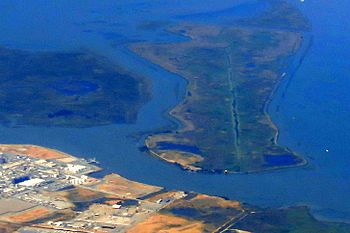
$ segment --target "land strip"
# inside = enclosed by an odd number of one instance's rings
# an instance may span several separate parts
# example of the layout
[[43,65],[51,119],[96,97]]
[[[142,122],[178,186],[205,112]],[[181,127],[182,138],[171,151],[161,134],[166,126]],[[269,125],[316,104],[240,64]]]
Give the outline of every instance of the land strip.
[[[148,136],[146,140],[146,145],[151,153],[169,162],[177,164],[190,171],[219,172],[223,173],[236,172],[253,172],[304,165],[307,161],[287,148],[277,143],[278,131],[267,112],[266,108],[274,91],[283,78],[288,65],[288,61],[298,50],[303,42],[303,32],[308,29],[308,23],[296,8],[283,1],[274,1],[270,0],[271,8],[259,17],[239,21],[232,26],[215,24],[207,25],[190,22],[184,22],[167,29],[174,33],[189,37],[191,41],[172,43],[151,44],[145,43],[134,44],[129,47],[138,54],[172,72],[179,74],[188,81],[187,93],[183,101],[169,113],[183,123],[183,127],[168,133],[153,134]],[[283,24],[275,25],[272,17],[279,19],[284,18]],[[263,27],[259,28],[256,22],[261,22]]]

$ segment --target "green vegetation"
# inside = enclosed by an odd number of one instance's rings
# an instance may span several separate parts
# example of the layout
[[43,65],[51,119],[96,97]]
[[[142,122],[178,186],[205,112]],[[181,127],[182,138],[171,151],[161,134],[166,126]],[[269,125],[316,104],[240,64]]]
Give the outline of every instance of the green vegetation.
[[254,214],[250,214],[246,217],[232,226],[231,229],[238,229],[245,230],[250,232],[269,233],[345,233],[350,232],[350,226],[346,224],[336,223],[330,223],[316,220],[309,212],[309,210],[305,207],[294,207],[286,209],[273,209],[258,211]]
[[[187,95],[183,102],[169,113],[184,123],[184,128],[168,133],[151,135],[146,139],[146,144],[153,153],[168,161],[176,161],[185,168],[193,170],[193,166],[206,171],[222,172],[226,170],[233,172],[246,172],[293,166],[303,164],[304,160],[286,148],[277,144],[277,129],[270,119],[265,110],[270,98],[279,82],[283,77],[283,71],[286,67],[288,59],[299,49],[302,42],[302,31],[309,27],[307,22],[300,12],[290,5],[283,1],[271,1],[271,9],[260,16],[241,21],[236,26],[208,25],[186,23],[170,28],[172,32],[190,37],[192,40],[188,42],[164,44],[136,44],[131,47],[134,51],[155,63],[186,78],[189,82]],[[194,155],[202,157],[188,167],[189,161],[193,161]],[[279,27],[276,22],[289,25]],[[173,160],[169,154],[174,154]],[[181,152],[181,159],[178,152]]]
[[225,233],[232,232],[237,232],[234,230],[242,230],[248,232],[271,233],[343,233],[350,232],[350,226],[347,224],[319,221],[310,214],[309,208],[305,207],[294,207],[279,209],[265,209],[243,205],[236,201],[226,200],[222,198],[193,193],[190,193],[186,198],[178,200],[166,207],[162,209],[159,213],[183,218],[193,222],[202,222],[204,227],[203,232]]
[[117,123],[133,123],[136,119],[138,110],[149,97],[149,85],[144,79],[123,71],[105,58],[87,51],[62,53],[56,52],[30,52],[0,48],[0,86],[1,90],[0,99],[0,123],[8,126],[27,125],[70,127],[87,127]]
[[226,200],[222,198],[218,197],[204,195],[202,194],[190,193],[187,197],[177,200],[166,207],[161,209],[159,213],[164,214],[171,215],[187,219],[192,222],[202,222],[204,226],[203,232],[216,232],[216,229],[220,228],[228,222],[239,219],[245,214],[245,210],[241,208],[241,204],[236,201]]

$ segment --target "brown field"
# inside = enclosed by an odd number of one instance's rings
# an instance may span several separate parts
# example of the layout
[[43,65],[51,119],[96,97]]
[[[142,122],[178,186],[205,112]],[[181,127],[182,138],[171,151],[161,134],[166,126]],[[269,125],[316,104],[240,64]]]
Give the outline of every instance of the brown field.
[[65,153],[55,150],[42,147],[33,145],[19,145],[4,144],[0,145],[0,152],[5,153],[18,154],[40,159],[62,159],[71,158],[71,156]]
[[75,187],[75,188],[68,190],[57,192],[56,195],[60,197],[65,199],[66,201],[75,202],[86,202],[101,198],[104,198],[113,199],[109,201],[111,201],[115,200],[116,202],[121,200],[118,197],[118,196],[106,193],[91,189],[82,187]]
[[105,192],[115,194],[119,196],[133,198],[137,198],[151,193],[156,192],[162,189],[161,187],[153,186],[131,181],[116,174],[112,174],[104,177],[104,183],[99,185],[96,187],[98,191]]
[[198,207],[202,204],[206,205],[207,207],[210,206],[216,206],[222,208],[229,208],[242,209],[240,202],[236,201],[229,200],[225,200],[225,199],[220,197],[210,196],[202,194],[199,194],[191,200],[193,204],[194,203],[195,203],[199,206]]
[[27,209],[33,208],[36,205],[26,202],[16,199],[1,199],[0,202],[0,215],[9,213],[13,213],[23,211]]
[[12,233],[16,231],[17,229],[21,227],[20,225],[4,222],[0,222],[0,233]]
[[[178,217],[187,219],[190,221],[198,221],[203,223],[201,227],[205,230],[201,232],[212,232],[221,227],[229,221],[239,218],[244,211],[241,205],[238,201],[234,201],[226,200],[224,198],[192,193],[193,196],[189,195],[187,198],[183,198],[175,201],[163,208],[160,212],[166,214],[174,215]],[[193,214],[184,213],[188,210],[193,211]],[[175,210],[186,210],[183,212],[179,212]]]
[[160,158],[170,163],[173,163],[181,165],[184,169],[192,171],[197,171],[202,170],[202,169],[193,165],[194,164],[203,160],[203,157],[200,156],[192,153],[176,151],[167,151],[165,152],[164,152],[157,154]]
[[224,200],[226,199],[220,197],[210,196],[202,194],[199,194],[189,200],[179,199],[181,200],[176,201],[168,206],[169,209],[177,207],[184,207],[191,206],[192,208],[201,209],[207,209],[212,207],[215,208],[223,208],[221,209],[231,208],[239,210],[242,210],[241,203],[237,201],[228,200]]
[[52,211],[46,208],[41,207],[37,207],[30,210],[29,210],[6,217],[7,221],[17,223],[22,223],[29,222],[41,219],[46,217],[53,213]]
[[145,221],[136,225],[126,232],[129,233],[141,233],[139,232],[146,233],[199,233],[203,232],[204,228],[204,224],[199,221],[191,221],[184,218],[178,217],[171,215],[157,214],[152,216]]
[[78,187],[74,188],[74,189],[67,191],[67,197],[69,200],[76,201],[87,201],[92,200],[103,197],[104,195],[105,194],[96,191],[84,188]]

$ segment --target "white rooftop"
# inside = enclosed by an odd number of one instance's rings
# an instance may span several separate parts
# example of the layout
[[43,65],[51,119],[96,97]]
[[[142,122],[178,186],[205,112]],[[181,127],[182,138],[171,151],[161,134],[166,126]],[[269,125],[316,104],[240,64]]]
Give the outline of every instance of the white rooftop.
[[37,185],[45,181],[45,180],[39,178],[35,178],[33,179],[27,180],[20,183],[17,185],[29,187]]

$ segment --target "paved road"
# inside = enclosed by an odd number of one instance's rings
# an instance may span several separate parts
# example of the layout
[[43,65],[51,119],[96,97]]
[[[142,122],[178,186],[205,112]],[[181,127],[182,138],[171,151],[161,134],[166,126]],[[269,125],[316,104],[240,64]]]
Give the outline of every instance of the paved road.
[[238,222],[242,220],[250,214],[245,211],[241,211],[243,212],[236,216],[214,231],[212,232],[215,233],[223,233],[233,231],[229,229],[232,227]]

